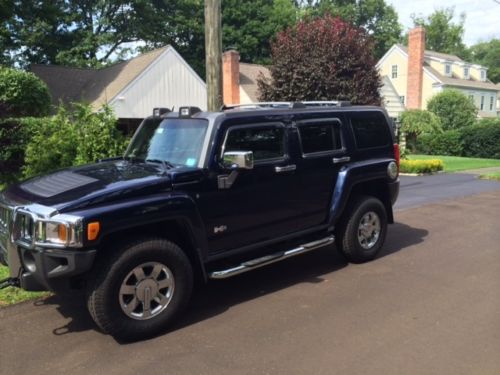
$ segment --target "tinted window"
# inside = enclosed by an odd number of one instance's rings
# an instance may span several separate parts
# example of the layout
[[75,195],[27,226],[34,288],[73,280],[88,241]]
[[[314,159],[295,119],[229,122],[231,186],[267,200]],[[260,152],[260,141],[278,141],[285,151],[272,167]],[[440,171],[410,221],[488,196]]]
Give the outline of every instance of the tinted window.
[[299,126],[299,131],[303,154],[306,154],[329,151],[341,149],[339,122],[333,121],[335,122],[322,123],[306,124]]
[[241,128],[229,130],[224,150],[226,151],[253,151],[255,161],[263,160],[267,159],[280,158],[284,156],[284,127],[253,127],[251,128]]
[[391,137],[385,116],[381,113],[377,112],[361,112],[351,114],[351,122],[355,137],[357,146],[359,148],[369,148],[380,147],[389,145],[391,141]]

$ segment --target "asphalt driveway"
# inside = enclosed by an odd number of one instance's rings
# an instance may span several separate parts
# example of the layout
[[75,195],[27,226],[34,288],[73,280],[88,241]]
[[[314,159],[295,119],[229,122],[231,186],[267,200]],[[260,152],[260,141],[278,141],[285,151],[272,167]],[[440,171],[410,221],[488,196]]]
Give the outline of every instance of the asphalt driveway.
[[0,309],[0,374],[259,374],[500,374],[500,185],[485,192],[463,198],[456,198],[455,184],[467,184],[467,178],[455,175],[445,189],[437,183],[434,189],[446,190],[446,200],[413,208],[404,208],[420,204],[407,193],[415,184],[426,183],[430,192],[435,180],[403,179],[402,199],[396,214],[397,224],[391,226],[384,251],[376,261],[361,265],[349,265],[330,247],[227,280],[214,282],[198,289],[188,311],[171,331],[151,340],[125,345],[97,331],[82,305],[75,301],[62,301],[56,297]]

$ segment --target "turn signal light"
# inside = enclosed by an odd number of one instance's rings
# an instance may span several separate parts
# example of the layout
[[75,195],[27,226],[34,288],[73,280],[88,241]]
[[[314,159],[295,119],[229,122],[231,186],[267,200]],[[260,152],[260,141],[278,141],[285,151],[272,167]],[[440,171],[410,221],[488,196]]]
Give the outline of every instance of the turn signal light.
[[87,229],[87,238],[90,242],[91,241],[95,240],[98,236],[100,229],[100,223],[98,222],[92,222],[88,224]]
[[67,229],[66,225],[62,224],[59,224],[58,227],[58,237],[61,242],[65,243],[67,240],[68,236]]

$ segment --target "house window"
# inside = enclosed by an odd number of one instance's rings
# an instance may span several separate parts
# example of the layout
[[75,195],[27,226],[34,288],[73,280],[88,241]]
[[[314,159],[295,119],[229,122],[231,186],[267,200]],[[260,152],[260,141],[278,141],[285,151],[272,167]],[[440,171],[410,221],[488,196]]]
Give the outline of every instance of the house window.
[[481,97],[480,106],[480,110],[483,110],[484,108],[484,100],[485,98],[483,94]]
[[404,106],[405,102],[405,96],[400,96],[399,99],[400,97],[400,101]]
[[396,65],[392,65],[392,76],[393,80],[395,78],[397,78],[398,74],[397,69],[398,71],[398,66]]
[[445,64],[445,75],[450,76],[451,76],[451,64]]
[[482,69],[480,75],[481,81],[486,81],[486,70]]
[[464,79],[469,79],[470,77],[469,73],[469,69],[468,67],[464,67]]
[[493,110],[494,102],[494,98],[492,95],[490,98],[490,105],[489,107],[491,112]]

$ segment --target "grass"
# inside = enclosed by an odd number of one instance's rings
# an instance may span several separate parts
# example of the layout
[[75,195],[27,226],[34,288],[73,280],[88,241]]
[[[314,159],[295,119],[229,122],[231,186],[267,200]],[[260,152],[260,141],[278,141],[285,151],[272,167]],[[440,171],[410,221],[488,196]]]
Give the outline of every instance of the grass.
[[482,179],[493,180],[500,181],[500,172],[494,172],[490,173],[482,174],[478,177]]
[[[0,306],[5,306],[21,302],[46,296],[50,294],[49,292],[27,292],[19,288],[8,287],[4,289],[0,290]],[[9,275],[8,268],[0,265],[0,279],[7,278]]]
[[444,163],[444,172],[455,172],[459,171],[477,169],[491,167],[500,167],[500,160],[498,159],[467,158],[467,157],[444,156],[436,155],[409,155],[408,158],[410,160],[418,160],[441,159]]

